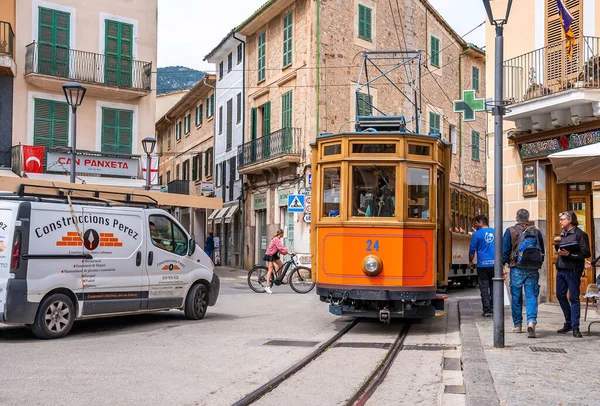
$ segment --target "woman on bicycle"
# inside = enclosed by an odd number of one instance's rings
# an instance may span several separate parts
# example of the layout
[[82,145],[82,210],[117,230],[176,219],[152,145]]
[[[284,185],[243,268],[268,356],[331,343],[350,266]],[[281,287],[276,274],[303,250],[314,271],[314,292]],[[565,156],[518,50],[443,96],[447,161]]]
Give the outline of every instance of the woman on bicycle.
[[278,230],[272,239],[267,249],[263,260],[267,261],[268,269],[266,280],[266,285],[265,290],[268,294],[272,294],[272,291],[270,287],[271,278],[273,273],[274,267],[274,263],[276,263],[278,267],[277,269],[279,272],[284,264],[280,258],[279,254],[284,255],[291,254],[282,243],[281,240],[285,232],[281,229]]

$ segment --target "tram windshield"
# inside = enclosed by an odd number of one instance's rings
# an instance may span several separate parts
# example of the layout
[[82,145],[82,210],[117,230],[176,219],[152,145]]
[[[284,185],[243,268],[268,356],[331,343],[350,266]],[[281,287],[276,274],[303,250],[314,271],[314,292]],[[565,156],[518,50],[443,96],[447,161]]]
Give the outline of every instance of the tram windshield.
[[395,212],[396,192],[395,188],[396,180],[396,166],[377,166],[373,164],[368,166],[356,166],[352,167],[352,216],[357,217],[395,217]]

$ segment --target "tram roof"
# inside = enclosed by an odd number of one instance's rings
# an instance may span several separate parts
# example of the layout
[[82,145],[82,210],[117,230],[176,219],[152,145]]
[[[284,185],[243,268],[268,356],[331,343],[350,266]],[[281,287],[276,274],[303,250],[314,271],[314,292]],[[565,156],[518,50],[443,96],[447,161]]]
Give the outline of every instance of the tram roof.
[[427,134],[415,133],[404,131],[353,131],[355,132],[348,131],[350,132],[328,133],[323,133],[317,136],[317,140],[318,140],[340,136],[395,136],[393,135],[402,136],[414,136],[432,139],[438,139],[447,144],[450,145],[451,143],[445,139],[441,138],[441,134]]

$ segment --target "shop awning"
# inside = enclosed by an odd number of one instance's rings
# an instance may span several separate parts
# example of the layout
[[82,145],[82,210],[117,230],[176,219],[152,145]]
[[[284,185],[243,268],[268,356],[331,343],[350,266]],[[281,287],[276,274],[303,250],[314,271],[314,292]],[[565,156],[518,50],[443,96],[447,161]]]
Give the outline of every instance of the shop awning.
[[548,157],[552,163],[553,169],[556,174],[558,183],[585,182],[600,181],[600,143],[563,151],[549,155]]
[[213,210],[209,217],[208,217],[207,221],[208,223],[212,223],[214,220],[215,216],[219,213],[220,209],[216,210]]
[[229,209],[230,208],[222,208],[215,217],[214,220],[215,223],[221,223],[223,220],[226,213]]
[[230,223],[233,221],[233,217],[240,207],[237,205],[234,206],[229,208],[229,210],[226,215],[224,219],[225,223]]

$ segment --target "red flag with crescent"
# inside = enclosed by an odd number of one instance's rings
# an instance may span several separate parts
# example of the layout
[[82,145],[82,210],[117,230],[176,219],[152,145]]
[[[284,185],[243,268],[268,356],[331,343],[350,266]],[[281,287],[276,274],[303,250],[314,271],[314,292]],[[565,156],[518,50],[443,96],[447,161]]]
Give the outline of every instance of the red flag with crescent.
[[24,172],[35,173],[43,173],[44,146],[23,146],[23,168]]

